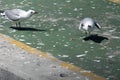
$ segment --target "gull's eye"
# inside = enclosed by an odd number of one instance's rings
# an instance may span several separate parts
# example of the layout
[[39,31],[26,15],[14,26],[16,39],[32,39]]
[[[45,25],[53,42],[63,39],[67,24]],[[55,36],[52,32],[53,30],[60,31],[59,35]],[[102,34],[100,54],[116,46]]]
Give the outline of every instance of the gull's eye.
[[31,11],[31,14],[35,13],[35,11]]
[[81,24],[81,28],[82,27],[85,25]]

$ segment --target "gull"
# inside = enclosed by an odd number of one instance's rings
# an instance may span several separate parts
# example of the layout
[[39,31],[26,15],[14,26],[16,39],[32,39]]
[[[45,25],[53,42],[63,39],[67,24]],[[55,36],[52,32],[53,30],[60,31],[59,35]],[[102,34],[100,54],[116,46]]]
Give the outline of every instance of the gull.
[[84,30],[86,35],[88,35],[89,34],[90,36],[90,32],[92,32],[95,28],[99,28],[97,29],[101,30],[101,26],[91,18],[85,18],[80,21],[79,30]]
[[0,10],[1,15],[5,18],[11,21],[14,21],[16,23],[16,27],[21,27],[20,22],[22,20],[28,19],[29,18],[34,14],[38,13],[37,12],[33,10],[29,10],[27,11],[20,9],[13,9],[9,10]]

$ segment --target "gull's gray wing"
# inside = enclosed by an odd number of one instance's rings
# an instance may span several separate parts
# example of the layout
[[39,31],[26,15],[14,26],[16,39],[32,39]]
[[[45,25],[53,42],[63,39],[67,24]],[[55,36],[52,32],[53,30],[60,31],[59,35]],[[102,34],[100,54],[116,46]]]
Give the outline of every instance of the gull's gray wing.
[[17,11],[13,10],[6,10],[5,12],[5,16],[9,19],[13,21],[15,21],[19,20],[20,16],[19,18],[19,12],[16,10]]

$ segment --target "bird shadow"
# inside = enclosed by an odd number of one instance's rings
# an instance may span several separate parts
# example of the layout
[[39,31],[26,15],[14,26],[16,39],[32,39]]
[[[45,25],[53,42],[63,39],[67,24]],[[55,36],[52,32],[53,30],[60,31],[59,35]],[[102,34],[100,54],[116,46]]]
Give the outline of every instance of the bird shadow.
[[91,40],[96,43],[100,43],[104,40],[108,40],[108,38],[106,37],[100,36],[96,34],[95,35],[91,35],[84,38],[82,39],[86,41],[87,41]]
[[48,31],[44,29],[39,29],[26,27],[15,27],[11,26],[10,28],[20,31]]

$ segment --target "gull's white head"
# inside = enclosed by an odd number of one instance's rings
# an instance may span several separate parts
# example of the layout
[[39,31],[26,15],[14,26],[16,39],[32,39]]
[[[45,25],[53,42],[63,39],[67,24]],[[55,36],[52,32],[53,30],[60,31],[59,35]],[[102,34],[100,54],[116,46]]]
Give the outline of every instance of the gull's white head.
[[95,26],[94,23],[95,23],[93,19],[89,18],[83,18],[85,19],[81,20],[79,27],[79,29],[89,30],[87,29],[91,28]]

